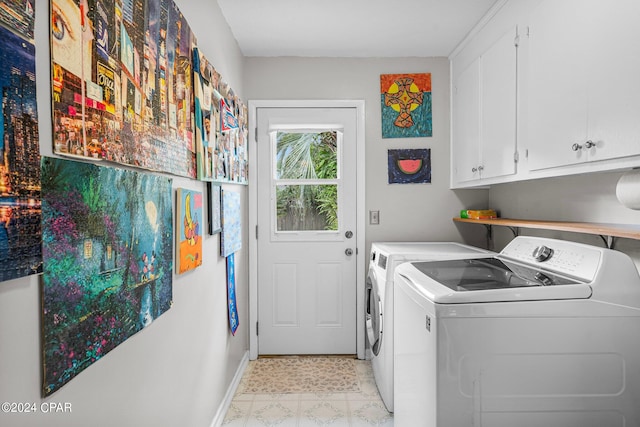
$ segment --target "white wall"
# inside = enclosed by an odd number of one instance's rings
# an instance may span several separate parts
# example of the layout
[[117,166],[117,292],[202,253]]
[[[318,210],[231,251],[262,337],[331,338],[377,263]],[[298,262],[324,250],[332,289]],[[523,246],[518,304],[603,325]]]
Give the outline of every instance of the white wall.
[[[380,225],[366,225],[367,254],[372,241],[463,241],[484,245],[482,230],[466,230],[463,237],[451,219],[460,209],[485,207],[488,198],[486,190],[449,191],[449,142],[450,138],[449,65],[447,58],[314,58],[280,57],[273,58],[249,57],[245,59],[244,89],[247,99],[255,100],[276,99],[350,99],[365,100],[366,118],[366,152],[363,160],[366,165],[366,210],[380,210]],[[433,136],[425,138],[381,139],[380,75],[384,74],[432,72]],[[389,185],[387,173],[387,149],[431,148],[432,168],[432,184]]]
[[[248,347],[248,287],[247,237],[245,232],[243,248],[236,256],[236,275],[240,325],[235,338],[228,331],[226,300],[226,275],[224,259],[219,257],[219,236],[204,236],[204,265],[193,272],[173,277],[173,307],[148,327],[130,338],[45,400],[41,398],[42,366],[40,335],[40,282],[37,276],[0,283],[0,402],[34,402],[39,409],[42,402],[70,403],[72,412],[60,414],[7,414],[0,412],[0,426],[17,426],[185,426],[202,427],[209,426]],[[242,82],[243,58],[215,1],[202,2],[175,0],[198,38],[199,46],[238,94],[245,100]],[[49,2],[38,0],[36,4],[36,44],[38,107],[42,154],[51,156],[52,152],[49,47]],[[205,191],[205,186],[201,182],[174,177],[173,186]],[[247,222],[247,192],[245,186],[225,185],[224,190],[241,192],[244,222]]]
[[[640,222],[640,212],[626,208],[616,198],[616,183],[623,172],[609,172],[576,175],[519,182],[492,186],[489,194],[491,207],[499,210],[502,217],[547,220],[631,224],[637,227]],[[577,241],[603,247],[603,242],[600,237],[580,234],[531,230],[522,229],[523,234],[535,235]],[[615,248],[630,255],[640,268],[640,241],[628,239],[617,239]],[[510,230],[495,226],[496,250],[500,250],[512,237]],[[464,225],[471,227],[479,227],[472,225]]]

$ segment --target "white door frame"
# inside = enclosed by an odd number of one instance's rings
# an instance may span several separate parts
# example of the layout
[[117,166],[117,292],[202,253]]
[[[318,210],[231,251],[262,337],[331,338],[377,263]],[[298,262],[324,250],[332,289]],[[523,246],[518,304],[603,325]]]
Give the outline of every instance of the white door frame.
[[257,223],[257,174],[250,170],[257,171],[257,108],[355,108],[357,116],[356,132],[357,154],[356,170],[357,188],[356,203],[357,207],[356,260],[356,340],[357,358],[365,359],[365,322],[364,303],[366,266],[365,237],[366,216],[365,211],[365,105],[364,100],[250,100],[248,103],[250,130],[248,151],[250,168],[248,194],[249,221],[248,225],[249,235],[249,358],[254,361],[258,356],[258,339],[256,328],[258,317],[258,262],[256,231]]

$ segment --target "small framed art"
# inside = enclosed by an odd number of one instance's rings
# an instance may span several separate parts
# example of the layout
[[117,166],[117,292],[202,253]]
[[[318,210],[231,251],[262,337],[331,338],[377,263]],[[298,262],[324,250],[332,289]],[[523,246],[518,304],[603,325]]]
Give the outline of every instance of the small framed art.
[[207,181],[207,197],[208,219],[208,235],[214,235],[218,233],[222,230],[221,213],[221,185]]

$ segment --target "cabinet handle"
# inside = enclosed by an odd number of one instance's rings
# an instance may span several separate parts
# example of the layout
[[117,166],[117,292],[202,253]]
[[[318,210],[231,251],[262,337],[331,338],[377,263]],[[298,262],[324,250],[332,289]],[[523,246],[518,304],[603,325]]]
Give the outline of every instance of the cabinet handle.
[[473,166],[472,171],[474,173],[478,171],[478,168],[474,167]]
[[480,171],[480,172],[485,168],[481,165],[479,166],[478,167],[478,171]]
[[583,147],[583,146],[577,143],[574,143],[571,148],[574,151],[578,151],[582,149]]
[[584,148],[589,149],[596,146],[596,145],[597,144],[590,140],[589,140],[584,144]]

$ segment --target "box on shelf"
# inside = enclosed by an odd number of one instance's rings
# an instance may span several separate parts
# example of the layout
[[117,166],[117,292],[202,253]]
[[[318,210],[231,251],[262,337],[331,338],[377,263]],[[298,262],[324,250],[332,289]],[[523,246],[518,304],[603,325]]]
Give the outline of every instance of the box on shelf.
[[477,219],[490,219],[498,217],[496,211],[492,209],[487,209],[483,210],[460,210],[460,218]]

